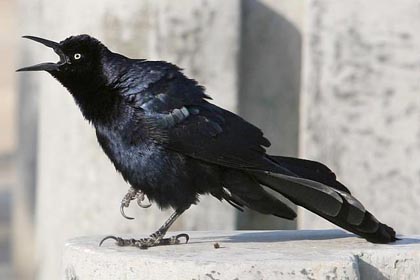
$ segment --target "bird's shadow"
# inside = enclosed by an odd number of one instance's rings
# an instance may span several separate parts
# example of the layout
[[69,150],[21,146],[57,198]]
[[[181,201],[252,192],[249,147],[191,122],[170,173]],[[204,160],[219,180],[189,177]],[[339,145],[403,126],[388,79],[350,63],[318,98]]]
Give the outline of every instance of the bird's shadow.
[[[284,242],[293,241],[316,240],[328,240],[348,238],[353,237],[351,238],[357,237],[356,235],[339,230],[332,229],[330,230],[293,230],[289,231],[285,230],[280,231],[276,230],[270,231],[258,231],[248,232],[250,231],[239,232],[233,235],[221,235],[209,236],[200,238],[202,242],[206,242],[210,240],[215,241],[220,241],[226,243],[230,243],[265,242]],[[420,238],[410,237],[400,237],[401,239],[386,245],[397,246],[415,244],[420,244]]]
[[400,240],[398,240],[394,243],[390,243],[390,245],[407,245],[416,244],[420,244],[420,238],[408,237],[400,237]]
[[321,231],[317,230],[293,230],[289,231],[285,230],[280,231],[276,230],[270,231],[256,231],[248,232],[250,231],[239,232],[233,235],[219,235],[203,237],[201,239],[205,242],[208,240],[219,240],[225,243],[236,243],[259,242],[282,242],[304,240],[322,240],[342,238],[354,237],[354,235],[338,230],[325,230]]

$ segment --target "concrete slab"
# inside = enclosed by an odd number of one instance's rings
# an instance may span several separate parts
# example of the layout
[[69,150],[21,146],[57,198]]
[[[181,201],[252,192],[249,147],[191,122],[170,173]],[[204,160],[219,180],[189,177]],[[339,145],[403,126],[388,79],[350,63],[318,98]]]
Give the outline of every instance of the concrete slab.
[[[145,250],[118,247],[112,242],[105,243],[102,247],[97,246],[102,236],[81,237],[68,241],[65,245],[61,279],[242,279],[403,279],[416,279],[420,272],[420,237],[407,237],[391,245],[371,244],[362,239],[338,230],[306,230],[304,231],[246,231],[224,232],[189,232],[191,239],[188,245],[158,247]],[[221,246],[218,250],[213,246],[216,242]]]

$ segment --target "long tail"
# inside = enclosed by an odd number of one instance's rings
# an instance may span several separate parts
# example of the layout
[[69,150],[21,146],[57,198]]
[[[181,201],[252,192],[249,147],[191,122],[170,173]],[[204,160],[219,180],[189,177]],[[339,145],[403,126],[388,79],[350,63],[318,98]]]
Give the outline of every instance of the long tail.
[[324,165],[317,162],[293,158],[281,157],[270,157],[273,161],[295,174],[295,176],[256,170],[248,171],[260,184],[264,185],[281,194],[294,203],[303,207],[321,216],[329,221],[374,243],[388,243],[397,240],[395,231],[390,227],[385,224],[381,223],[369,212],[364,207],[358,200],[351,195],[347,188],[337,181],[333,172]]

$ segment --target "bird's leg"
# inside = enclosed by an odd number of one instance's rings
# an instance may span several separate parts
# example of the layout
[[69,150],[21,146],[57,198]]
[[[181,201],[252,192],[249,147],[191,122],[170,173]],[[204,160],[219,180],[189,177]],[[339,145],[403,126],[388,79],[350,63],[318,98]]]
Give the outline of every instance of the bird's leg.
[[143,202],[145,199],[146,195],[140,190],[135,189],[131,186],[127,193],[123,198],[121,202],[120,211],[122,216],[127,219],[134,219],[134,218],[126,216],[124,210],[124,208],[130,207],[129,206],[132,200],[137,200],[137,204],[141,207],[143,208],[147,208],[151,206],[151,203],[145,204]]
[[164,238],[164,237],[168,230],[171,226],[176,220],[185,210],[176,210],[165,222],[157,231],[152,234],[147,238],[137,239],[124,239],[120,237],[110,236],[105,237],[100,243],[99,246],[101,246],[104,241],[108,239],[114,239],[117,243],[118,246],[132,246],[137,247],[141,249],[146,249],[150,247],[162,245],[171,245],[180,244],[182,238],[185,238],[185,243],[188,243],[190,237],[186,234],[179,234],[168,238]]

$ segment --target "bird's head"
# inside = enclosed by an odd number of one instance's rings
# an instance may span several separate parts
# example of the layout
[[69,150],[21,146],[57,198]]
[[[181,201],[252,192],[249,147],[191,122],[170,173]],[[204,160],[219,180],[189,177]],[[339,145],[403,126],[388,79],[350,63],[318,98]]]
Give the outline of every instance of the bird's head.
[[35,65],[19,69],[16,71],[45,71],[49,73],[68,89],[75,99],[86,119],[93,121],[94,120],[105,119],[118,96],[113,89],[111,92],[108,88],[109,80],[107,77],[106,65],[110,66],[106,59],[114,57],[121,59],[126,59],[123,56],[112,53],[98,40],[88,35],[72,36],[58,43],[50,40],[32,36],[23,36],[28,39],[33,40],[53,49],[59,57],[59,61],[55,63],[51,62],[42,63]]
[[53,49],[60,59],[57,63],[50,62],[42,63],[16,70],[18,71],[46,71],[56,78],[65,86],[71,90],[72,85],[82,84],[98,78],[101,73],[101,59],[104,52],[108,51],[106,47],[98,40],[88,35],[79,35],[75,36],[72,36],[58,43],[56,42],[41,38],[32,36],[22,36],[25,38],[33,40]]

